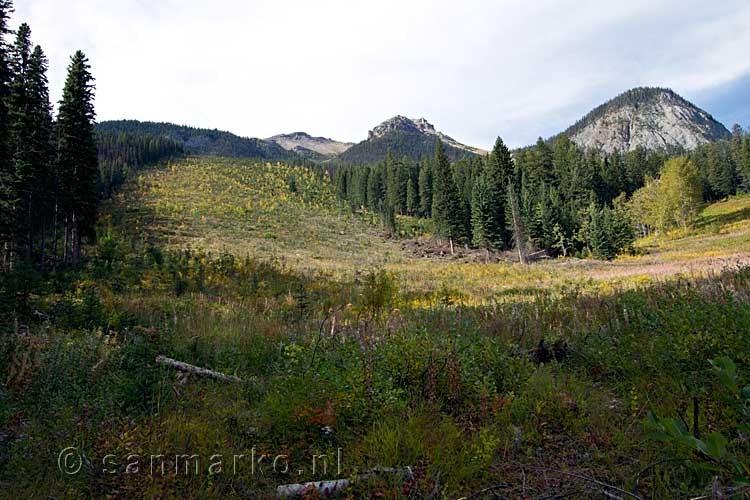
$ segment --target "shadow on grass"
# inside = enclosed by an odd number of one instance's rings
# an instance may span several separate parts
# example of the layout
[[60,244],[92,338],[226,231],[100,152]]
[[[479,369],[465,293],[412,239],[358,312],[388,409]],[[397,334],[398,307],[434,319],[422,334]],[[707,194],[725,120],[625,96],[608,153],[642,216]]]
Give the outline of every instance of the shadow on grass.
[[750,219],[750,207],[746,207],[736,211],[710,216],[700,218],[696,224],[696,228],[701,229],[712,227],[720,227],[736,223],[745,220]]

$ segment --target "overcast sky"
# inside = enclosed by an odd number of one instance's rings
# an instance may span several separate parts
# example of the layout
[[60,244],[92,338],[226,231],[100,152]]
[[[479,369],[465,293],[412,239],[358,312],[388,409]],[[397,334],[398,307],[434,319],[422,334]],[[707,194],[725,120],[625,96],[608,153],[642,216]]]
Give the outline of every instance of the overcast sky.
[[295,130],[355,142],[365,139],[368,130],[391,116],[425,117],[440,130],[467,144],[488,148],[499,134],[514,147],[560,132],[598,104],[634,86],[668,86],[705,109],[730,128],[733,122],[750,125],[750,0],[494,0],[380,0],[376,1],[272,0],[15,0],[14,26],[23,21],[30,23],[34,42],[42,45],[50,59],[50,83],[54,101],[59,99],[69,56],[79,48],[89,56],[97,83],[96,107],[99,120],[126,118],[172,122],[228,130],[244,136],[263,137]]

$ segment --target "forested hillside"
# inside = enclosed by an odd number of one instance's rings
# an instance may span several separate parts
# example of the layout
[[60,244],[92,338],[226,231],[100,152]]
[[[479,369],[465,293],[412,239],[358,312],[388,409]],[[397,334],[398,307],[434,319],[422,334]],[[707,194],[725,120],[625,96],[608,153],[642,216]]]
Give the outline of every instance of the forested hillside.
[[[388,153],[400,158],[407,157],[412,161],[417,161],[426,156],[431,156],[434,152],[436,137],[418,132],[405,130],[393,130],[380,137],[374,137],[354,145],[338,156],[341,163],[352,165],[369,165],[383,160]],[[446,145],[446,154],[453,160],[475,156],[475,154],[469,151]]]
[[255,138],[244,138],[228,132],[216,130],[203,129],[166,123],[144,122],[133,120],[122,120],[120,121],[107,121],[97,124],[97,130],[102,132],[140,134],[165,137],[182,143],[185,153],[189,155],[206,156],[218,156],[255,159],[275,162],[280,161],[295,163],[303,163],[303,159],[292,151],[288,151],[276,143]]
[[156,136],[142,133],[110,132],[98,131],[97,136],[97,143],[101,188],[103,196],[107,197],[111,196],[114,189],[123,183],[128,175],[148,165],[152,165],[160,162],[178,158],[184,156],[184,147],[183,143],[164,136]]
[[[592,254],[597,257],[612,258],[619,253],[631,251],[636,227],[667,231],[673,228],[669,223],[656,226],[632,218],[642,217],[643,213],[632,209],[634,205],[644,206],[641,191],[634,201],[629,201],[643,186],[655,186],[670,155],[663,151],[649,151],[640,147],[624,154],[617,151],[608,154],[594,149],[583,150],[562,134],[551,143],[540,139],[535,146],[511,153],[500,138],[488,157],[463,158],[447,166],[448,158],[444,152],[415,162],[390,155],[385,162],[370,166],[337,169],[335,182],[338,194],[355,210],[363,207],[382,215],[386,225],[394,228],[395,214],[436,219],[436,234],[458,241],[497,250],[508,250],[513,246],[511,198],[517,197],[518,219],[524,229],[521,244],[527,252],[546,250],[554,255]],[[697,207],[701,203],[748,191],[750,175],[750,135],[735,126],[733,138],[699,146],[685,157],[692,175],[680,181],[696,187],[699,196],[691,202]],[[686,188],[685,184],[674,185],[674,193],[663,193],[665,199]],[[450,219],[448,226],[437,221]]]

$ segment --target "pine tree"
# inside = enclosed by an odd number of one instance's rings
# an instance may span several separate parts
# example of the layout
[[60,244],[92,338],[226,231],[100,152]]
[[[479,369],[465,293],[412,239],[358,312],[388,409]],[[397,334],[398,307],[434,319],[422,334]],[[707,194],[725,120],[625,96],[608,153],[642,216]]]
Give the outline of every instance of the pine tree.
[[514,166],[510,151],[499,136],[498,137],[486,164],[487,174],[486,179],[491,190],[492,202],[491,214],[492,220],[491,224],[488,228],[487,238],[495,248],[501,249],[510,244],[511,236],[506,230],[507,225],[506,215],[508,211],[507,196],[507,186],[514,174]]
[[386,194],[383,176],[383,165],[377,165],[371,169],[367,184],[367,200],[368,208],[373,211],[380,212],[385,202]]
[[[31,222],[31,234],[39,238],[39,256],[42,268],[44,267],[47,230],[52,224],[52,214],[54,210],[55,188],[53,162],[52,119],[47,78],[47,59],[40,46],[36,46],[30,57],[29,64],[28,78],[30,102],[29,109],[29,117],[31,134],[28,138],[30,146],[30,178],[34,180],[26,186],[29,194],[29,203]],[[28,251],[30,255],[33,251],[33,240],[30,240]]]
[[450,163],[443,146],[442,142],[438,139],[436,143],[433,186],[433,198],[432,215],[437,235],[448,238],[452,242],[466,239],[467,232],[463,207],[453,175]]
[[471,202],[471,211],[472,243],[478,247],[487,249],[495,247],[496,243],[495,237],[495,226],[496,222],[494,217],[495,201],[493,197],[494,193],[488,181],[486,172],[482,172],[475,181],[473,186]]
[[58,143],[57,159],[61,185],[61,206],[64,217],[64,260],[78,262],[80,255],[80,245],[83,237],[93,236],[98,194],[97,187],[98,167],[97,150],[93,128],[95,114],[93,105],[94,89],[93,78],[90,73],[90,66],[84,52],[78,51],[71,59],[60,105],[57,125]]
[[347,190],[349,172],[346,168],[342,168],[338,170],[336,177],[336,194],[340,201],[347,200],[348,191]]
[[35,181],[33,143],[33,114],[29,67],[31,55],[31,31],[28,25],[24,23],[18,29],[15,43],[12,49],[12,59],[13,77],[9,102],[9,118],[11,134],[12,160],[11,172],[13,185],[13,196],[11,200],[15,230],[12,252],[20,252],[30,261],[32,244],[32,221],[33,191]]
[[8,105],[12,75],[10,50],[8,46],[6,37],[10,34],[8,23],[10,15],[13,11],[12,1],[8,0],[0,0],[0,243],[4,265],[8,257],[8,250],[14,227],[12,204],[14,184],[13,180],[12,161],[11,135]]
[[414,182],[412,178],[410,177],[407,182],[406,201],[406,213],[412,216],[417,214],[419,210],[419,198],[417,189]]
[[405,166],[404,162],[395,159],[389,150],[387,155],[385,171],[387,180],[386,182],[387,198],[388,203],[396,213],[404,213],[406,206],[406,183]]
[[432,213],[433,176],[431,164],[429,160],[424,157],[420,163],[418,183],[419,187],[420,215],[424,217],[431,217]]
[[589,247],[593,256],[598,259],[610,260],[616,256],[616,252],[612,245],[610,235],[608,231],[610,224],[609,210],[605,208],[600,210],[592,203],[589,209],[589,219],[587,229],[587,233]]

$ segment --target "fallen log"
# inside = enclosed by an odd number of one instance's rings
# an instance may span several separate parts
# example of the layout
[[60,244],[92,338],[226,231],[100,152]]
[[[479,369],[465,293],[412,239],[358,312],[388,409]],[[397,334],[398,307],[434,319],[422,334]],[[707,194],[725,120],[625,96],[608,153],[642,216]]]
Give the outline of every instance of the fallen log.
[[277,487],[277,498],[282,499],[301,495],[311,490],[315,490],[320,494],[326,497],[332,496],[333,494],[345,489],[354,482],[359,481],[366,480],[374,474],[390,473],[393,474],[404,474],[407,478],[411,478],[413,474],[410,467],[399,468],[381,467],[376,467],[365,472],[350,479],[343,479],[300,483],[281,485]]
[[200,367],[176,360],[159,354],[156,358],[156,363],[175,369],[182,372],[226,382],[243,382],[240,378],[232,375],[228,375],[205,368]]
[[277,487],[277,497],[281,499],[297,496],[314,489],[320,494],[329,497],[349,486],[351,481],[348,479],[333,480],[282,485]]

